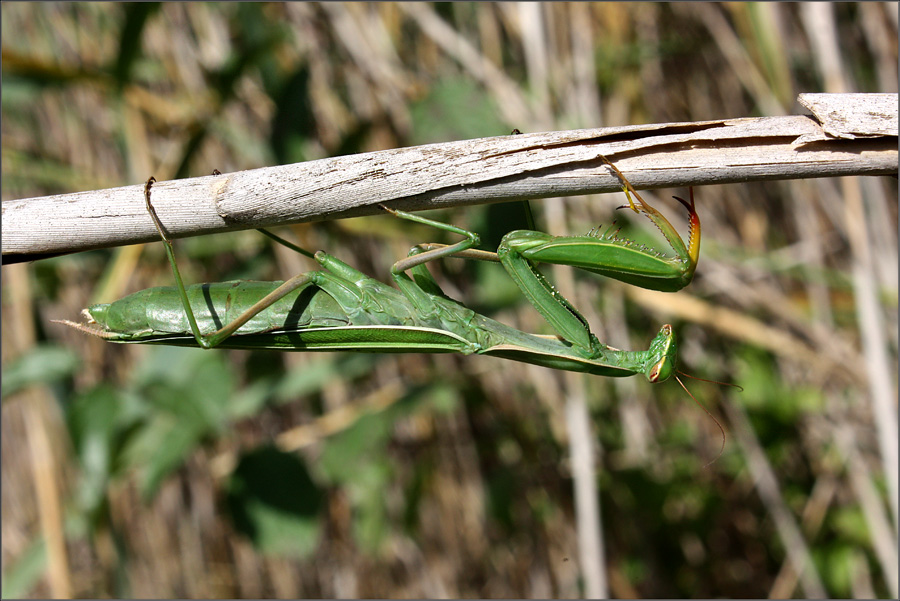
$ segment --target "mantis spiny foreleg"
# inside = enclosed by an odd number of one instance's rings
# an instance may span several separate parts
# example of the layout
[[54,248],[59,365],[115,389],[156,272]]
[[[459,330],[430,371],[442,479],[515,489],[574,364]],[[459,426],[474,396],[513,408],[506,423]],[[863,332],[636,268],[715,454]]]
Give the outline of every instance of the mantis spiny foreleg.
[[667,291],[678,291],[691,281],[699,258],[700,222],[695,209],[692,188],[690,203],[676,197],[689,211],[690,221],[689,244],[685,244],[677,232],[665,217],[645,201],[615,165],[601,157],[622,181],[629,205],[635,212],[644,213],[660,230],[676,255],[672,258],[614,235],[555,236],[534,230],[519,230],[508,233],[503,239],[496,253],[474,249],[478,239],[473,233],[405,212],[384,208],[399,217],[467,236],[467,240],[451,246],[421,244],[414,248],[407,259],[399,261],[391,268],[395,278],[407,292],[417,293],[409,287],[410,278],[402,273],[407,270],[420,274],[416,281],[428,282],[423,265],[429,261],[448,256],[500,262],[529,301],[565,340],[590,352],[596,352],[598,343],[583,316],[536,269],[537,263],[570,265],[648,289]]

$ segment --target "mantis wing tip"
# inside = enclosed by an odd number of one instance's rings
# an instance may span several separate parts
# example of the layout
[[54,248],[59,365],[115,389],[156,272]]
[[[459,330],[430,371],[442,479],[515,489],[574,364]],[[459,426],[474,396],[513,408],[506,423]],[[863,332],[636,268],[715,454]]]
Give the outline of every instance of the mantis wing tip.
[[115,333],[103,331],[85,324],[78,323],[68,320],[50,320],[54,323],[59,323],[73,328],[93,336],[105,339],[112,339],[116,337]]

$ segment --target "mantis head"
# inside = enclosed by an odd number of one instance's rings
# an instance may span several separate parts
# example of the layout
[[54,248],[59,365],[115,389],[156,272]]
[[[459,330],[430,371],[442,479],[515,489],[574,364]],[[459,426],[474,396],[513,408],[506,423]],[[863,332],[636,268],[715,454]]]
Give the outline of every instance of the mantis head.
[[647,355],[647,360],[645,364],[644,374],[651,383],[664,382],[674,373],[677,356],[677,345],[673,329],[670,324],[665,324],[651,343]]
[[696,404],[715,422],[722,435],[722,444],[718,456],[703,467],[707,467],[716,461],[723,452],[726,438],[724,427],[690,392],[679,377],[679,375],[703,381],[732,386],[742,391],[744,389],[738,385],[695,377],[680,371],[675,368],[677,356],[677,345],[671,324],[665,324],[653,340],[647,353],[647,358],[644,371],[645,375],[651,383],[661,382],[666,380],[676,372],[675,379]]

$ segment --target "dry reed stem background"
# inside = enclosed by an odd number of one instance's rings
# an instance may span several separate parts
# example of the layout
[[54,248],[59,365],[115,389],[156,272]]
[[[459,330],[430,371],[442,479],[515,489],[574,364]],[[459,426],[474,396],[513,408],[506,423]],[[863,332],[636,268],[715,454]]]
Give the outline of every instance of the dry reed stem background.
[[[639,379],[608,381],[494,360],[415,355],[373,358],[361,368],[339,357],[215,352],[236,382],[233,398],[244,398],[277,366],[288,382],[321,369],[337,373],[283,400],[271,391],[267,404],[205,435],[148,500],[141,498],[148,464],[169,443],[121,458],[121,471],[111,470],[97,514],[85,514],[85,479],[93,473],[72,437],[71,408],[108,390],[133,401],[141,369],[164,362],[165,350],[114,346],[51,326],[50,319],[73,319],[86,304],[172,281],[159,245],[134,246],[3,268],[2,358],[5,381],[36,347],[76,353],[81,366],[67,377],[4,396],[2,408],[2,561],[4,596],[265,597],[795,596],[897,596],[897,466],[896,445],[897,345],[897,182],[890,178],[840,178],[696,188],[705,238],[696,281],[679,295],[653,294],[556,268],[550,276],[586,315],[599,339],[619,348],[642,348],[661,322],[673,320],[681,337],[683,371],[742,384],[745,392],[694,382],[690,388],[729,428],[725,456],[704,470],[720,444],[715,426],[672,384],[652,387]],[[3,3],[2,196],[3,200],[140,183],[150,174],[166,179],[455,139],[570,128],[792,114],[798,92],[897,92],[897,13],[891,4],[629,4],[623,3],[147,5]],[[436,409],[418,409],[391,422],[387,442],[369,458],[379,485],[318,480],[324,497],[316,552],[301,558],[262,552],[236,530],[224,507],[232,467],[256,447],[272,442],[316,471],[341,436],[400,406],[421,388]],[[247,232],[180,243],[176,248],[187,280],[276,279],[311,269],[306,261]],[[375,216],[292,228],[305,247],[323,248],[383,280],[392,262],[434,233]],[[545,331],[535,311],[509,299],[500,273],[449,261],[437,270],[448,294],[526,331]],[[620,195],[536,201],[541,230],[580,233],[612,220]],[[480,231],[505,228],[510,215],[472,208],[439,217]],[[686,222],[664,192],[644,195],[684,232]],[[569,452],[569,438],[592,459],[598,474],[581,474]],[[630,232],[657,245],[654,231],[635,221]]]

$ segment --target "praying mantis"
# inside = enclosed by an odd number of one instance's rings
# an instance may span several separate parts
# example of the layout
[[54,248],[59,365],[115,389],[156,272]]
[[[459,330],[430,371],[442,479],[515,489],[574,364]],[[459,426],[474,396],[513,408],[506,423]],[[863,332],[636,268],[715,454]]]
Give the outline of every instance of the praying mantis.
[[[528,229],[507,233],[495,253],[474,248],[481,243],[476,233],[414,214],[382,207],[395,216],[463,236],[463,240],[453,245],[419,244],[390,269],[396,288],[369,277],[322,250],[314,254],[262,229],[262,233],[318,262],[320,270],[300,274],[284,282],[235,281],[184,286],[172,246],[151,202],[152,176],[144,188],[145,205],[164,244],[176,286],[149,288],[110,303],[94,305],[84,310],[85,324],[61,320],[64,324],[113,342],[225,348],[324,351],[456,353],[495,356],[550,368],[613,377],[642,374],[651,382],[663,382],[673,374],[678,353],[673,326],[664,324],[645,351],[624,351],[602,344],[590,330],[586,318],[535,269],[538,263],[569,265],[644,288],[677,292],[692,281],[699,257],[700,225],[691,188],[689,201],[675,197],[689,212],[689,233],[687,245],[665,217],[645,201],[613,163],[602,158],[621,181],[630,209],[651,219],[675,253],[672,257],[609,233],[559,237]],[[526,333],[480,314],[444,294],[425,265],[446,256],[499,262],[528,300],[557,333],[546,335]]]

